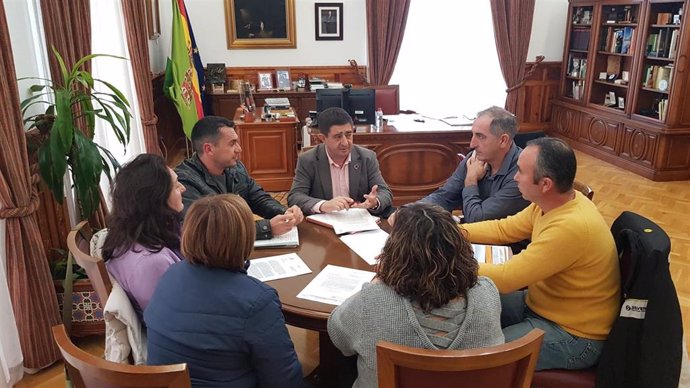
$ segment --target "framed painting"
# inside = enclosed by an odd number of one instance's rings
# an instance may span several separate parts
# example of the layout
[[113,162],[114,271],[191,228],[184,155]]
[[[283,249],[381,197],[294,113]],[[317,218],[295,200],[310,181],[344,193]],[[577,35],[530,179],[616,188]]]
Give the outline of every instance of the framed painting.
[[227,48],[232,49],[292,48],[296,48],[295,0],[225,0],[226,31],[227,37]]
[[315,36],[316,40],[343,40],[343,3],[315,3]]

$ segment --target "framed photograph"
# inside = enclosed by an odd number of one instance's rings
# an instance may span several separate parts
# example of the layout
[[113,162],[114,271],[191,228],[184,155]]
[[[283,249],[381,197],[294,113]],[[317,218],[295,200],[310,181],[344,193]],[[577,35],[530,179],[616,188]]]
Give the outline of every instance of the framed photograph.
[[285,89],[287,90],[291,89],[291,81],[290,77],[289,72],[288,70],[277,70],[276,72],[277,88],[280,89]]
[[316,40],[343,40],[343,3],[315,3],[315,36]]
[[145,8],[147,27],[147,32],[149,40],[153,40],[160,37],[161,28],[160,23],[159,0],[145,0]]
[[618,102],[617,107],[621,109],[625,109],[625,101],[624,97],[618,97],[617,102]]
[[274,88],[273,84],[272,73],[258,73],[258,89],[261,90],[269,90]]
[[296,48],[295,0],[265,0],[261,1],[251,0],[225,0],[227,47],[231,49]]

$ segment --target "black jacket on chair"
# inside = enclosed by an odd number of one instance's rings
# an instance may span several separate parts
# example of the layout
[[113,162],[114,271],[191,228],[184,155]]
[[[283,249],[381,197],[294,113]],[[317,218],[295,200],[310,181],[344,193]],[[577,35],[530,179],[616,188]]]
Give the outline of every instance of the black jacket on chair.
[[682,347],[682,319],[676,291],[669,272],[670,241],[668,236],[658,225],[643,217],[631,212],[623,212],[616,220],[611,229],[616,240],[621,266],[622,307],[620,316],[615,321],[602,352],[598,368],[596,387],[643,388],[641,387],[669,388],[678,386],[681,363]]

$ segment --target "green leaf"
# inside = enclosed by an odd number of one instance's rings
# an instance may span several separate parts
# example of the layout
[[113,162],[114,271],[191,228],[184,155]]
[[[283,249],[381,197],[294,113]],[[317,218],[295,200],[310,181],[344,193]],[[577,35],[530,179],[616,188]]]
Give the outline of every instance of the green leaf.
[[38,155],[39,169],[41,177],[53,194],[55,199],[58,203],[62,203],[64,196],[64,185],[63,181],[64,175],[67,169],[67,162],[64,153],[60,152],[59,146],[57,144],[57,137],[52,132],[47,142],[44,143],[39,150]]
[[60,69],[62,77],[63,85],[64,87],[68,87],[69,83],[69,79],[67,67],[65,65],[63,58],[61,57],[59,53],[54,46],[51,46],[54,54],[58,62]]
[[21,110],[22,109],[27,105],[33,101],[34,101],[44,96],[52,94],[53,93],[47,92],[46,93],[42,93],[37,95],[34,95],[25,99],[21,101],[20,106]]
[[[109,150],[97,144],[102,156],[101,155],[104,172],[105,172],[111,186],[113,185],[114,174],[119,170],[121,166],[117,160],[112,154]],[[112,174],[111,171],[110,166],[112,166]]]
[[89,72],[85,71],[78,71],[75,76],[75,78],[81,81],[83,81],[82,83],[90,89],[93,89],[94,85],[94,80],[92,76]]
[[83,219],[88,218],[97,208],[100,201],[99,186],[100,176],[103,170],[103,167],[99,150],[96,144],[80,132],[75,132],[75,144],[70,156],[72,159],[72,175],[81,213]]
[[59,143],[57,143],[62,154],[66,154],[70,149],[72,144],[74,133],[74,126],[71,103],[70,104],[71,94],[70,90],[60,89],[56,91],[55,99],[56,113],[56,119],[53,125],[52,134],[58,136]]
[[108,54],[91,54],[83,57],[78,60],[75,64],[72,71],[73,74],[76,74],[76,71],[80,68],[88,61],[94,58],[99,57],[108,57],[125,60],[129,60],[127,58]]
[[104,84],[115,94],[122,100],[127,107],[130,107],[129,103],[127,99],[121,91],[111,84],[105,81],[98,79],[93,80],[96,81],[100,82]]

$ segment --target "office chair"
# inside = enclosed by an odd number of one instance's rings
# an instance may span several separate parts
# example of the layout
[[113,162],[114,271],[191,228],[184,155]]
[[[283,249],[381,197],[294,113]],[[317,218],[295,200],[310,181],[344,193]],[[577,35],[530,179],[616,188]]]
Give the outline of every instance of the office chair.
[[594,192],[592,188],[585,184],[579,181],[575,180],[573,184],[573,188],[577,191],[579,191],[584,195],[590,200],[593,200]]
[[382,108],[384,115],[395,115],[400,114],[399,103],[399,85],[378,85],[373,87],[375,91],[376,108]]
[[186,364],[180,364],[160,366],[135,366],[110,362],[90,354],[80,349],[72,343],[65,330],[64,324],[53,326],[52,330],[54,339],[59,348],[65,363],[68,374],[75,388],[89,388],[93,387],[106,388],[164,387],[175,388],[184,388],[191,387],[189,372]]
[[[561,370],[548,370],[535,372],[532,388],[574,388],[617,387],[635,388],[642,387],[677,387],[682,349],[682,326],[680,309],[676,291],[670,276],[668,258],[670,251],[670,238],[657,224],[637,214],[625,211],[614,222],[611,228],[618,249],[621,284],[621,307],[626,299],[648,302],[644,313],[640,316],[622,314],[616,318],[606,341],[597,367],[579,371]],[[653,372],[647,369],[651,364]],[[628,310],[624,306],[621,311]]]
[[535,368],[544,334],[543,330],[533,329],[530,333],[519,339],[505,344],[483,348],[462,350],[440,350],[420,349],[379,341],[377,345],[377,363],[379,388],[454,388],[473,387],[512,388],[529,388]]

